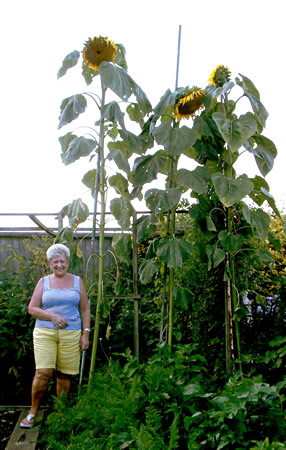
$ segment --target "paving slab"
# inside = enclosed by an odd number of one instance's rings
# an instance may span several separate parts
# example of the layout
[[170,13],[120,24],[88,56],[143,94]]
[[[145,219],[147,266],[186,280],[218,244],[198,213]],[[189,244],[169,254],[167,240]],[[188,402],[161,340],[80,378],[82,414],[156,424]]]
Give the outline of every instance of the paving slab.
[[20,428],[20,424],[22,420],[26,417],[29,412],[29,408],[24,408],[21,412],[17,423],[12,433],[9,441],[7,445],[5,450],[14,450],[18,449],[33,450],[35,449],[41,424],[43,419],[43,411],[40,409],[37,415],[35,425],[30,429]]

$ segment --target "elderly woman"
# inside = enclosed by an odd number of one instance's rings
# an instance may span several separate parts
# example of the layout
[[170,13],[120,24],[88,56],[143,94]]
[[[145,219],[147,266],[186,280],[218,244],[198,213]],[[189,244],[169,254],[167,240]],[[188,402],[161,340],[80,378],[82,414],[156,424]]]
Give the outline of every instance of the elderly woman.
[[80,353],[88,348],[90,327],[90,309],[86,292],[83,282],[80,277],[67,272],[70,256],[70,251],[64,244],[54,244],[47,251],[47,258],[52,274],[39,280],[34,291],[27,310],[36,320],[33,336],[34,351],[36,370],[32,385],[32,404],[28,415],[19,426],[23,428],[32,428],[35,418],[40,406],[41,399],[45,392],[54,369],[56,369],[56,389],[58,399],[63,391],[68,396],[71,384],[71,376],[79,373]]

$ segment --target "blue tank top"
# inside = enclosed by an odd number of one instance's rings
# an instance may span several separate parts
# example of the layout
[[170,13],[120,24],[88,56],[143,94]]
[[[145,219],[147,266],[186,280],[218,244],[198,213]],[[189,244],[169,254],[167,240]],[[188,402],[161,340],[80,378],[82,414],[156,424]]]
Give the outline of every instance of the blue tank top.
[[[74,280],[73,287],[65,289],[52,289],[50,286],[50,276],[43,277],[44,282],[42,298],[42,309],[62,315],[68,324],[68,326],[63,330],[76,330],[81,329],[81,320],[79,308],[80,296],[80,277],[74,275]],[[44,328],[59,329],[49,320],[36,319],[35,327]]]

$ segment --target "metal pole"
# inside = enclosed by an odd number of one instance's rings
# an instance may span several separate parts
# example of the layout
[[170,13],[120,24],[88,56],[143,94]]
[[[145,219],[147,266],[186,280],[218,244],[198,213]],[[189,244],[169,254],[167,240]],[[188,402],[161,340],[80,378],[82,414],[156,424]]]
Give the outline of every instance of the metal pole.
[[177,59],[176,76],[176,80],[175,89],[179,88],[178,87],[179,69],[180,54],[181,36],[181,30],[182,26],[180,24],[179,26],[178,42]]

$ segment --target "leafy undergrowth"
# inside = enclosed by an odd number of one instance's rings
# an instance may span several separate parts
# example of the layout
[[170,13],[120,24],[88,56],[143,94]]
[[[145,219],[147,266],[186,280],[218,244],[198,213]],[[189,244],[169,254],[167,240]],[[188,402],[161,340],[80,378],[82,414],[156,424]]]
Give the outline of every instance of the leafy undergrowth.
[[61,402],[56,402],[56,412],[50,414],[47,421],[46,448],[59,450],[74,449],[177,449],[264,449],[285,448],[286,441],[285,422],[285,413],[282,408],[283,404],[286,381],[282,381],[273,386],[263,381],[261,376],[243,377],[236,375],[230,378],[222,390],[218,392],[211,388],[206,370],[206,362],[194,346],[176,346],[171,353],[167,346],[158,348],[148,362],[141,365],[128,351],[125,355],[126,363],[122,368],[118,362],[111,361],[106,367],[94,374],[91,386],[80,392],[75,404],[66,409]]

